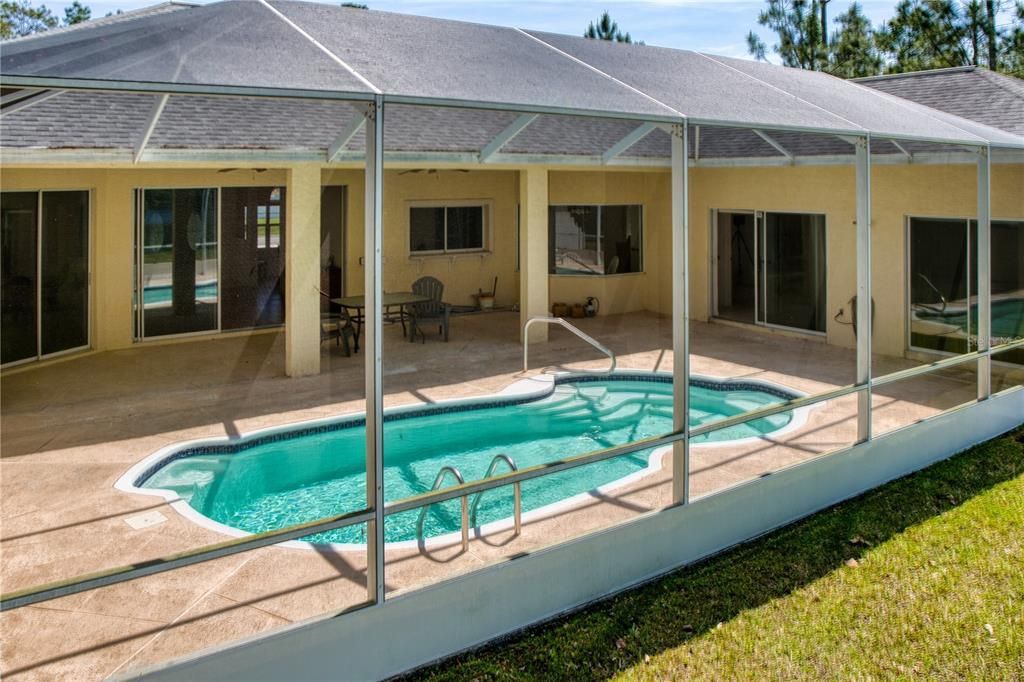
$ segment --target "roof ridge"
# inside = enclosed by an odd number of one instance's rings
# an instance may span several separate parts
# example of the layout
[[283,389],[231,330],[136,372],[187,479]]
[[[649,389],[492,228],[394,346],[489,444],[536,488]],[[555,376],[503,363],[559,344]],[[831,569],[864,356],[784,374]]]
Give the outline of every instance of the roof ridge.
[[851,78],[850,81],[859,82],[868,82],[884,80],[896,80],[902,78],[910,78],[947,73],[968,72],[976,71],[980,68],[975,65],[961,65],[963,66],[948,67],[933,69],[927,69],[895,73],[881,74],[870,76]]
[[1014,77],[987,69],[983,69],[978,72],[986,81],[1008,92],[1012,95],[1019,98],[1024,99],[1024,82]]

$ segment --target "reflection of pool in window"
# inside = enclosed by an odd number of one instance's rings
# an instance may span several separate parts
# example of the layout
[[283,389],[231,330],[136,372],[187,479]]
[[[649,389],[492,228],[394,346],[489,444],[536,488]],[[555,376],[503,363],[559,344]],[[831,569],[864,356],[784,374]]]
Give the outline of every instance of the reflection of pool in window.
[[[909,230],[910,304],[910,347],[956,353],[970,352],[977,349],[978,322],[977,221],[963,219],[911,218]],[[992,221],[990,267],[992,296],[990,340],[993,346],[1024,338],[1024,221]],[[1009,351],[998,359],[1021,363],[1024,354]]]
[[552,274],[590,275],[607,275],[642,272],[642,205],[594,205],[584,206],[574,205],[570,206],[552,206],[549,210],[549,237],[551,244],[549,270]]

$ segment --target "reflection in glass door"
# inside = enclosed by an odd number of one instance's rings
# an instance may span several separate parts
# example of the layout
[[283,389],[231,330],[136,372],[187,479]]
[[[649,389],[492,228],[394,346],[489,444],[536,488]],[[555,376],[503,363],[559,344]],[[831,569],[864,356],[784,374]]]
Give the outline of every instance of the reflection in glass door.
[[213,188],[194,189],[161,189],[140,191],[137,236],[138,254],[136,300],[141,298],[140,315],[140,337],[145,338],[219,330],[219,251],[217,237],[217,190]]
[[767,213],[748,211],[716,211],[714,221],[714,313],[716,317],[741,322],[789,328],[819,333],[825,333],[826,252],[824,216],[809,214]]
[[2,310],[0,363],[6,364],[39,358],[88,347],[89,340],[89,191],[45,191],[41,192],[3,192],[0,197],[0,306]]

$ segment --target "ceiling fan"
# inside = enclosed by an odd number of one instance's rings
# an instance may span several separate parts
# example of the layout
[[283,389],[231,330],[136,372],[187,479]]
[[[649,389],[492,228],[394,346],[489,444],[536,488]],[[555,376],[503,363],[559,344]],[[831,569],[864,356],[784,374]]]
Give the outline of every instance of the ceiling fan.
[[267,168],[254,168],[250,169],[234,168],[224,168],[217,171],[219,173],[227,173],[240,170],[244,171],[246,170],[250,170],[257,173],[262,173],[267,171]]
[[[425,171],[429,174],[435,174],[439,172],[439,170],[435,168],[430,168],[428,169],[409,169],[401,171],[397,174],[401,175],[415,173],[420,173]],[[444,169],[446,170],[450,170],[454,172],[468,173],[470,171],[466,169]]]

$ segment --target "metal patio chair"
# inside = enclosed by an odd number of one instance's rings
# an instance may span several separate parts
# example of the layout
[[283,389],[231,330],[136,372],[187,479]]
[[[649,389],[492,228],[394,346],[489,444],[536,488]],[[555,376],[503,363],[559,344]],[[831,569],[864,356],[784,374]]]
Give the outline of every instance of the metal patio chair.
[[328,312],[321,312],[320,321],[320,343],[335,338],[337,345],[341,346],[346,357],[350,357],[353,352],[358,352],[358,338],[355,333],[355,327],[350,317],[344,308],[340,308],[336,311],[329,311],[333,305],[328,294],[318,288],[319,294],[328,301]]
[[444,286],[441,281],[433,277],[427,276],[418,279],[412,285],[412,292],[431,299],[427,302],[413,304],[410,308],[410,331],[409,336],[410,342],[414,342],[418,333],[425,344],[426,336],[422,326],[426,323],[438,323],[439,333],[446,343],[449,339],[449,325],[451,310],[451,305],[442,301]]

